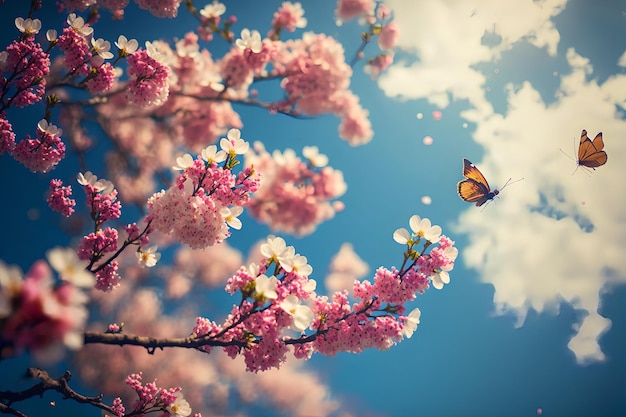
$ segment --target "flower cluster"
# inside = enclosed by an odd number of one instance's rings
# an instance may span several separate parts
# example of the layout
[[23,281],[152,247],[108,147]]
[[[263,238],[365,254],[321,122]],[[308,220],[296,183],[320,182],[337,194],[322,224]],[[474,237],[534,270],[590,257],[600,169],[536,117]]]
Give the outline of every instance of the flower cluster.
[[[429,278],[433,286],[437,289],[442,289],[444,284],[448,284],[450,280],[448,272],[452,270],[454,262],[458,254],[458,249],[453,246],[453,242],[445,236],[441,235],[441,228],[438,226],[432,226],[429,219],[421,219],[419,216],[415,215],[410,218],[410,226],[412,231],[410,234],[405,228],[397,229],[394,233],[394,240],[399,243],[407,245],[403,267],[406,266],[408,261],[412,262],[409,266],[400,273],[407,275],[412,275],[418,271],[421,275]],[[423,240],[423,247],[420,252],[415,248]],[[426,254],[426,250],[438,242],[438,247],[432,248],[430,252]]]
[[173,18],[177,16],[179,5],[180,7],[181,0],[134,0],[140,8],[147,10],[155,16],[158,17],[162,17]]
[[13,158],[33,172],[47,172],[54,168],[65,156],[65,145],[61,139],[62,130],[53,125],[48,123],[47,119],[42,119],[38,124],[36,134],[36,138],[32,138],[28,135],[13,147],[12,154]]
[[58,272],[63,281],[59,284],[55,284],[51,269],[45,261],[41,260],[34,263],[24,277],[17,267],[7,266],[0,261],[0,358],[19,354],[25,350],[31,352],[39,362],[55,362],[62,357],[66,347],[75,350],[83,345],[82,332],[85,326],[88,314],[86,306],[87,296],[79,287],[93,284],[93,276],[80,267],[76,255],[68,260],[65,250],[59,248],[49,252],[48,257],[51,264]]
[[76,205],[76,201],[71,198],[72,192],[71,186],[63,186],[63,182],[58,179],[52,179],[50,182],[50,193],[47,200],[48,204],[51,209],[60,213],[66,217],[71,216],[75,210],[74,207]]
[[90,70],[89,62],[93,55],[87,39],[93,32],[93,28],[85,24],[84,20],[72,13],[67,18],[68,27],[63,30],[57,41],[60,50],[64,52],[64,64],[69,73],[74,76],[78,75],[87,76]]
[[374,0],[339,0],[337,4],[336,15],[341,19],[346,20],[350,20],[359,17],[363,17],[368,16],[372,14],[375,8],[376,4]]
[[282,28],[290,32],[294,32],[298,28],[304,28],[307,24],[307,19],[303,17],[304,11],[300,3],[283,2],[278,11],[274,13],[274,17],[272,21],[272,27],[267,36],[270,38],[275,40],[279,38]]
[[[230,356],[243,355],[248,369],[255,372],[279,366],[284,362],[289,344],[294,346],[293,354],[298,358],[309,358],[315,351],[330,356],[344,351],[356,353],[372,347],[385,351],[404,338],[411,338],[420,321],[421,313],[417,308],[405,316],[406,304],[429,288],[430,283],[438,289],[441,281],[449,281],[448,271],[452,270],[458,251],[452,246],[453,242],[445,236],[440,236],[441,230],[438,226],[431,227],[429,220],[413,216],[410,222],[413,232],[405,242],[407,246],[402,267],[389,269],[378,268],[373,281],[355,281],[353,291],[355,300],[351,305],[347,291],[336,292],[331,297],[315,295],[316,282],[308,276],[313,272],[305,257],[299,254],[281,238],[270,236],[260,249],[263,258],[259,264],[254,263],[242,268],[228,280],[226,291],[232,294],[239,291],[243,297],[241,303],[234,305],[227,320],[221,325],[201,317],[197,318],[192,336],[206,343],[201,349],[210,352],[213,345],[221,345]],[[393,233],[396,241],[403,241],[408,232],[403,228]],[[287,336],[287,329],[300,333],[299,337]],[[423,240],[425,244],[419,253],[414,247]]]
[[5,152],[11,152],[15,146],[15,134],[12,130],[12,126],[6,118],[6,114],[4,112],[0,112],[0,156]]
[[228,138],[223,138],[220,142],[221,150],[217,151],[217,146],[211,145],[203,150],[194,161],[190,153],[178,158],[175,170],[182,171],[177,177],[174,184],[168,189],[155,194],[148,200],[148,215],[146,220],[151,223],[153,228],[164,234],[171,235],[179,241],[195,249],[204,248],[221,242],[230,235],[228,226],[237,229],[241,228],[241,222],[237,217],[243,210],[243,206],[247,204],[251,193],[257,191],[259,184],[259,179],[252,168],[247,168],[235,175],[231,170],[238,164],[237,155],[245,154],[248,150],[248,143],[241,139],[239,129],[231,129],[228,134]]
[[317,147],[304,147],[303,152],[304,160],[296,156],[294,150],[288,149],[283,152],[275,151],[271,154],[266,151],[261,143],[255,143],[254,152],[247,153],[245,161],[246,166],[253,166],[263,174],[263,183],[250,202],[249,207],[251,215],[272,228],[272,230],[285,232],[300,236],[307,235],[313,232],[319,224],[334,217],[335,213],[343,209],[341,202],[335,200],[343,195],[347,189],[342,172],[327,166],[328,158],[319,152]]
[[[191,408],[188,402],[185,400],[180,387],[166,389],[157,387],[156,381],[154,382],[143,384],[142,379],[142,373],[136,373],[128,376],[125,381],[128,386],[136,392],[138,398],[132,406],[132,414],[144,415],[151,412],[162,411],[163,415],[167,415],[175,417],[188,417],[191,413]],[[114,409],[118,417],[123,417],[125,414],[125,407],[119,397],[114,400]]]
[[[125,230],[127,237],[120,246],[118,239],[119,235],[118,230],[112,227],[103,227],[104,223],[109,220],[118,219],[121,214],[121,204],[117,199],[117,191],[111,182],[103,179],[99,179],[89,171],[85,173],[79,173],[77,177],[79,184],[83,186],[86,197],[86,204],[90,211],[91,218],[94,222],[94,231],[83,237],[77,251],[79,259],[88,262],[87,268],[96,274],[96,288],[103,291],[108,292],[119,285],[120,277],[117,272],[119,266],[116,258],[128,245],[147,245],[150,228],[149,221],[142,233],[136,223],[126,226]],[[138,247],[139,264],[143,266],[154,266],[159,258],[155,247],[144,250]],[[108,258],[104,259],[106,254],[111,254]]]
[[146,50],[139,50],[128,57],[128,73],[130,78],[126,92],[126,96],[130,103],[143,107],[158,106],[164,103],[169,94],[169,87],[168,78],[170,73],[168,67],[159,61],[160,54],[151,42],[146,42]]
[[[243,267],[227,281],[226,291],[232,294],[240,291],[244,300],[238,305],[233,306],[231,313],[223,325],[219,325],[207,319],[199,317],[193,330],[193,334],[196,338],[218,340],[228,343],[224,350],[232,357],[243,354],[248,370],[256,372],[280,366],[285,360],[288,347],[281,338],[284,331],[291,329],[298,333],[305,331],[310,325],[313,319],[313,312],[306,303],[310,303],[317,283],[308,277],[312,272],[312,268],[307,262],[307,258],[296,253],[294,247],[288,246],[282,238],[270,236],[261,247],[261,253],[264,257],[259,264],[252,263],[247,267]],[[201,348],[207,352],[211,351],[210,344]]]
[[37,19],[32,20],[17,18],[16,25],[24,35],[11,43],[4,51],[0,52],[0,112],[12,106],[23,107],[34,104],[42,99],[45,92],[46,82],[45,78],[50,72],[50,63],[49,56],[35,40],[35,35],[41,26],[41,22]]

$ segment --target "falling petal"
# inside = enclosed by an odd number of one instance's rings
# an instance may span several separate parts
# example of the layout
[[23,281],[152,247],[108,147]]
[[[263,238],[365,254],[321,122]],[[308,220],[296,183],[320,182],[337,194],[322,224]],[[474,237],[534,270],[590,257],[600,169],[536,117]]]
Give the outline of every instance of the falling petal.
[[542,408],[538,408],[537,410],[537,414],[540,415],[541,415],[543,411]]
[[433,202],[432,201],[431,197],[427,196],[422,196],[421,198],[421,202],[425,205],[429,205]]
[[467,128],[468,126],[468,124],[467,123],[463,123],[462,126],[463,128]]
[[336,212],[340,212],[344,210],[345,208],[345,204],[342,202],[337,200],[332,202],[332,206],[333,208]]
[[416,114],[416,118],[419,120],[421,120],[423,118],[423,114],[420,112]]
[[426,145],[431,145],[433,142],[433,138],[430,136],[425,136],[423,139],[423,144]]
[[442,112],[440,111],[433,111],[432,114],[433,119],[436,121],[441,120],[442,116]]

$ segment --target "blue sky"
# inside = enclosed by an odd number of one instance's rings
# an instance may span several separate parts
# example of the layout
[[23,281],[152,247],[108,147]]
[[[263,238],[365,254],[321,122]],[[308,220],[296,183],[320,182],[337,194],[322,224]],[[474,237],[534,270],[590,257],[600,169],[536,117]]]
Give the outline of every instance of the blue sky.
[[[244,124],[243,138],[263,141],[267,149],[296,149],[315,144],[329,157],[332,166],[343,171],[349,189],[343,199],[347,209],[319,228],[316,234],[302,238],[284,237],[313,264],[315,278],[322,283],[330,259],[347,241],[372,270],[401,263],[402,248],[391,239],[394,229],[407,226],[412,213],[429,218],[457,243],[460,254],[449,284],[441,291],[432,290],[415,300],[422,312],[421,324],[412,338],[387,351],[313,358],[307,365],[316,371],[345,411],[364,416],[534,416],[541,407],[544,416],[614,416],[626,414],[626,290],[623,284],[626,277],[626,230],[623,159],[626,154],[626,6],[617,1],[560,0],[501,2],[490,0],[421,2],[391,0],[402,35],[394,66],[375,83],[363,72],[362,63],[356,64],[352,87],[369,113],[376,136],[370,144],[353,149],[337,137],[338,120],[329,116],[305,121],[270,115],[259,109],[238,108]],[[41,202],[51,175],[32,175],[5,155],[0,158],[1,175],[3,195],[20,200],[3,206],[0,227],[9,238],[0,243],[0,260],[26,268],[56,243],[68,244],[70,238],[59,234],[58,220]],[[183,9],[176,21],[154,21],[131,5],[123,22],[110,22],[106,13],[96,27],[97,36],[113,41],[121,32],[142,41],[181,36],[196,25]],[[459,199],[456,193],[464,156],[479,166],[494,189],[510,178],[525,178],[505,191],[483,211]],[[350,57],[359,44],[360,27],[353,23],[335,26],[333,1],[303,1],[309,30],[336,35]],[[572,155],[581,130],[588,129],[590,138],[602,130],[609,163],[588,175],[563,154],[559,148]],[[257,28],[264,34],[280,1],[226,1],[228,12],[238,16],[238,28]],[[245,253],[270,231],[247,217],[242,231],[234,234],[228,242]],[[1,7],[3,27],[11,27],[16,10],[26,10],[21,1],[9,0]],[[80,168],[70,157],[53,175],[69,179]],[[19,372],[24,363],[0,363],[0,372]],[[27,211],[36,207],[41,211],[37,220],[28,220]],[[218,56],[225,50],[219,41],[208,46]],[[59,25],[65,18],[53,14],[49,26]],[[30,132],[27,117],[15,129]],[[438,122],[430,116],[434,109],[444,114]],[[421,142],[427,134],[435,140],[430,147]],[[430,206],[419,202],[423,195],[433,198]],[[5,30],[0,37],[6,46]]]

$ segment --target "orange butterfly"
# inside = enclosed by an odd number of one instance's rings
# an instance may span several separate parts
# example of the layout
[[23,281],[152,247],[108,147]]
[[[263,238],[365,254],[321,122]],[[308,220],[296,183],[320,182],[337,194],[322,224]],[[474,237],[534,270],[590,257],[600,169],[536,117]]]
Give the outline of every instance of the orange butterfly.
[[586,130],[582,130],[578,153],[578,160],[576,161],[578,166],[582,166],[594,169],[605,164],[608,158],[607,153],[603,150],[604,146],[602,135],[602,132],[597,134],[593,141],[588,138]]
[[[477,207],[484,205],[487,202],[494,199],[500,192],[500,191],[510,184],[510,178],[505,184],[501,189],[501,190],[495,189],[491,191],[489,184],[483,175],[473,163],[466,159],[463,159],[463,175],[465,179],[459,182],[457,190],[460,198],[467,202],[475,202]],[[521,179],[515,181],[513,182],[521,181]]]

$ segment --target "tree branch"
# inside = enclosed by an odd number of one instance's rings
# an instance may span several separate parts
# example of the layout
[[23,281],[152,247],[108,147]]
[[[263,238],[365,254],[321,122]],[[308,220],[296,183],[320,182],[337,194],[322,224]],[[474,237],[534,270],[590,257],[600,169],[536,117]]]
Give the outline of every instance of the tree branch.
[[162,338],[160,339],[151,337],[120,333],[102,333],[86,331],[84,334],[84,344],[96,343],[122,346],[129,345],[141,346],[147,349],[149,354],[153,354],[157,348],[162,350],[167,347],[179,347],[191,349],[197,349],[204,346],[234,346],[245,347],[247,343],[235,340],[229,341],[223,341],[212,339],[207,336],[199,337],[173,338]]
[[27,377],[40,379],[38,380],[42,381],[25,390],[16,392],[10,391],[0,391],[0,412],[22,417],[26,417],[26,415],[15,409],[10,407],[12,403],[26,400],[33,397],[37,396],[41,397],[45,391],[51,390],[56,391],[62,394],[64,399],[71,399],[79,403],[83,403],[92,405],[115,415],[114,409],[102,402],[102,395],[91,397],[85,396],[73,390],[69,385],[69,381],[71,378],[71,373],[67,371],[57,379],[52,378],[45,370],[38,368],[28,368],[26,373]]

